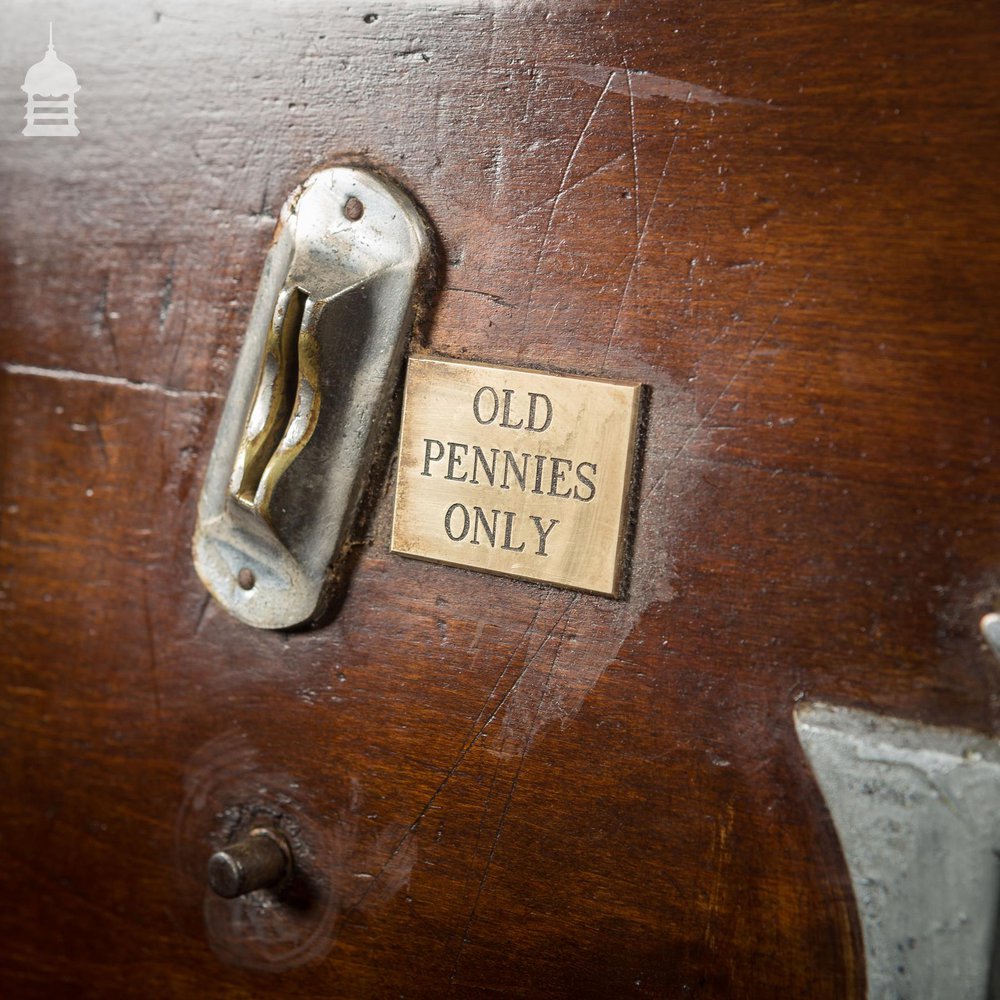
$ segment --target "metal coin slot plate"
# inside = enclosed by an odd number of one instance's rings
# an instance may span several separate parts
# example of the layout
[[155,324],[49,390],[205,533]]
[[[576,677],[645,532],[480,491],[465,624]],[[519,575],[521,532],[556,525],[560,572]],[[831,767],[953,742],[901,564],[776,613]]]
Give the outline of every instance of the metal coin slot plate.
[[196,568],[204,584],[222,606],[242,622],[262,628],[290,628],[316,616],[336,590],[338,558],[348,540],[403,360],[429,255],[427,225],[408,196],[382,176],[361,169],[337,167],[314,174],[286,201],[267,260],[205,478],[193,547]]
[[428,560],[617,597],[620,590],[625,531],[635,455],[640,385],[414,356],[409,360],[402,422],[391,550]]

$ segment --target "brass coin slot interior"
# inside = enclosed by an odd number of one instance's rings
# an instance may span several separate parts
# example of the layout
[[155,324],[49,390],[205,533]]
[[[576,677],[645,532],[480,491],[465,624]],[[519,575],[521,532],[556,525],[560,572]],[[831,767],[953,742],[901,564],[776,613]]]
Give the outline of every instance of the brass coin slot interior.
[[268,504],[274,484],[308,440],[318,415],[319,401],[315,331],[317,314],[323,307],[310,299],[306,291],[297,286],[286,286],[279,294],[268,333],[255,391],[237,454],[229,489],[239,505],[268,520]]

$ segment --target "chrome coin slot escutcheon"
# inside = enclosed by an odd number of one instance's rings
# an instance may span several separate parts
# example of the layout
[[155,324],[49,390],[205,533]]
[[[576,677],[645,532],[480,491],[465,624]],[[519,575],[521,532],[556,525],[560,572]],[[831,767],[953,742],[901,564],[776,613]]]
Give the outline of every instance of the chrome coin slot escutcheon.
[[409,196],[385,177],[361,168],[336,167],[313,174],[286,202],[264,268],[240,357],[225,405],[202,492],[193,549],[196,567],[204,584],[222,606],[239,620],[259,628],[291,628],[316,618],[337,590],[342,560],[402,366],[419,299],[428,278],[430,243],[428,226]]

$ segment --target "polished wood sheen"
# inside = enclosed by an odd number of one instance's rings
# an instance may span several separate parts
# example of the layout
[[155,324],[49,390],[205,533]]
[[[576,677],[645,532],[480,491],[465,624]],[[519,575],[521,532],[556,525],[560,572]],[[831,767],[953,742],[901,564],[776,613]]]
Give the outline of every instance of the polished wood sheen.
[[[1000,601],[997,434],[997,44],[993,4],[742,3],[264,3],[82,3],[53,11],[58,55],[76,70],[78,138],[22,137],[22,74],[43,55],[48,25],[30,4],[9,4],[3,20],[0,439],[1,886],[0,991],[5,997],[576,997],[861,998],[864,960],[849,878],[828,812],[793,733],[792,707],[812,698],[993,734],[1000,719],[998,666],[978,637],[977,620]],[[373,481],[346,597],[332,623],[292,635],[252,630],[228,617],[205,595],[189,556],[198,492],[278,209],[295,185],[325,164],[368,163],[399,181],[423,204],[441,242],[440,293],[418,336],[434,355],[640,382],[648,393],[635,523],[622,602],[391,555],[392,464]],[[205,884],[208,857],[261,821],[286,833],[301,875],[279,902],[216,897]]]

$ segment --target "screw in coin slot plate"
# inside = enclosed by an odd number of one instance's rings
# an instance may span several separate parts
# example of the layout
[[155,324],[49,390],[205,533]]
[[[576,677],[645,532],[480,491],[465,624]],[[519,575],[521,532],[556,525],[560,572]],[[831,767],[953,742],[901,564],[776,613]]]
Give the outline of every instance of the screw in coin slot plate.
[[343,211],[346,218],[352,221],[359,221],[364,212],[364,204],[357,198],[352,196],[345,204]]

